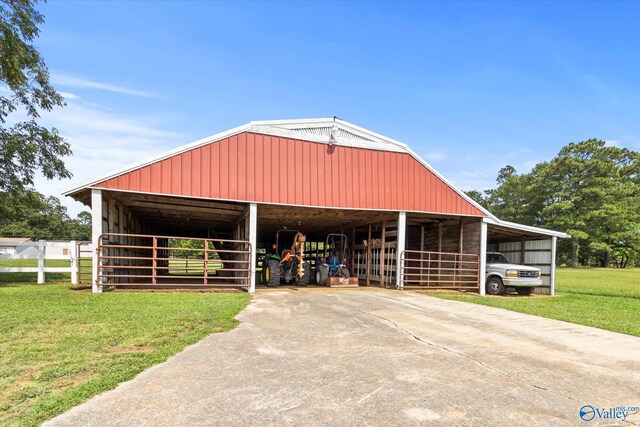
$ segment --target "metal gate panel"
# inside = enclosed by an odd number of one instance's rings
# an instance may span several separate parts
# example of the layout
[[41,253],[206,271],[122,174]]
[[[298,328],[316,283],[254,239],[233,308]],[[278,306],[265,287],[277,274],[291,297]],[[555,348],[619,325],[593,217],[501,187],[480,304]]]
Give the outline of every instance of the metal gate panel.
[[104,233],[99,237],[98,256],[99,267],[98,282],[100,286],[123,287],[127,286],[176,288],[187,287],[223,287],[249,289],[251,274],[251,244],[245,240],[215,239],[203,239],[167,236],[115,233]]
[[479,256],[474,254],[421,251],[415,250],[404,250],[401,254],[401,281],[403,289],[412,288],[448,289],[467,288],[477,288],[479,281]]

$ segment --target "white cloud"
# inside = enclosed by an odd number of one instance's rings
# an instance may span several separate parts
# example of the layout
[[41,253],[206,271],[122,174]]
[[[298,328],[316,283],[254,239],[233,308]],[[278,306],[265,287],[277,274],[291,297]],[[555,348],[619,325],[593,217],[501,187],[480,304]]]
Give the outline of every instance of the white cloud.
[[188,142],[183,135],[164,129],[167,123],[164,117],[150,116],[127,116],[108,111],[103,107],[86,103],[81,100],[68,99],[67,106],[42,115],[42,124],[46,126],[55,126],[70,144],[74,155],[64,159],[66,166],[74,175],[71,180],[63,180],[49,181],[42,177],[36,179],[35,188],[42,193],[60,198],[62,204],[66,206],[72,216],[87,208],[71,199],[60,194],[60,189],[81,181],[87,180],[178,146]]
[[135,96],[144,97],[158,97],[157,95],[150,92],[107,83],[99,82],[84,78],[61,73],[51,73],[51,80],[55,86],[56,85],[84,89],[95,89]]
[[465,170],[457,173],[453,171],[452,176],[448,177],[453,184],[458,188],[464,191],[472,190],[483,191],[487,189],[493,188],[496,186],[494,173],[483,170]]
[[111,136],[116,135],[131,135],[149,138],[174,138],[177,134],[159,129],[160,120],[155,123],[153,118],[146,118],[142,116],[134,117],[128,117],[116,114],[91,105],[76,103],[68,103],[67,108],[56,109],[49,113],[43,114],[44,118],[55,124],[61,131],[66,130],[70,137],[77,135],[92,135],[107,134]]
[[77,95],[70,92],[67,92],[61,91],[60,94],[62,96],[67,100],[77,100],[81,98]]
[[423,157],[429,162],[433,162],[443,160],[447,158],[448,156],[446,150],[442,149],[435,149],[425,153]]
[[621,141],[619,140],[605,140],[605,146],[610,147],[621,147]]

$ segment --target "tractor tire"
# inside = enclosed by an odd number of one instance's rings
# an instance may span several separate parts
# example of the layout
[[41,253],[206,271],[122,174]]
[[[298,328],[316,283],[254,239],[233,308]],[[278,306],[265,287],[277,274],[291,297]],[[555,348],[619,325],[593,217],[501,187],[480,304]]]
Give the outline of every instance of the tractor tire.
[[303,267],[303,276],[300,278],[296,280],[296,285],[299,286],[306,286],[310,283],[311,277],[311,272],[310,263],[308,262],[304,262]]
[[529,296],[533,293],[534,287],[517,287],[516,290],[519,295],[525,296]]
[[271,258],[270,260],[267,260],[265,266],[263,267],[263,271],[264,283],[269,287],[277,287],[280,285],[281,271],[280,266],[280,262]]
[[316,272],[316,284],[320,286],[326,286],[328,277],[328,266],[324,265],[321,265],[317,267]]
[[506,289],[501,279],[495,276],[492,276],[486,280],[486,293],[490,295],[501,295],[505,293]]

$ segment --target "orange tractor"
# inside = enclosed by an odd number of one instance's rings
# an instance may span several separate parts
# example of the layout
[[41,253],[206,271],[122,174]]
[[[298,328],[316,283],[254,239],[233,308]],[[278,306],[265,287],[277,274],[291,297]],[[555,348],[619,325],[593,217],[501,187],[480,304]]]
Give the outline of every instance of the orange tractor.
[[[263,261],[261,281],[269,287],[276,287],[283,283],[288,284],[292,282],[296,285],[301,286],[305,286],[310,283],[311,271],[309,262],[304,262],[304,249],[306,238],[302,233],[297,230],[281,229],[276,233],[276,241],[273,247],[273,253],[267,253]],[[292,242],[291,247],[288,246],[288,242]],[[293,235],[293,240],[289,240],[291,235]]]

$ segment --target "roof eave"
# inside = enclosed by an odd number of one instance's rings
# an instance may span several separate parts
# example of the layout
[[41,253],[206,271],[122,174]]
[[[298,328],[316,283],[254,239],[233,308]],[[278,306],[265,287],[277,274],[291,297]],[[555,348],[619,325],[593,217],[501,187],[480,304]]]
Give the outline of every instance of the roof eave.
[[511,229],[533,233],[551,236],[551,237],[566,238],[572,237],[566,233],[554,230],[545,229],[543,228],[525,225],[503,220],[494,217],[492,218],[485,218],[483,221],[486,223]]

